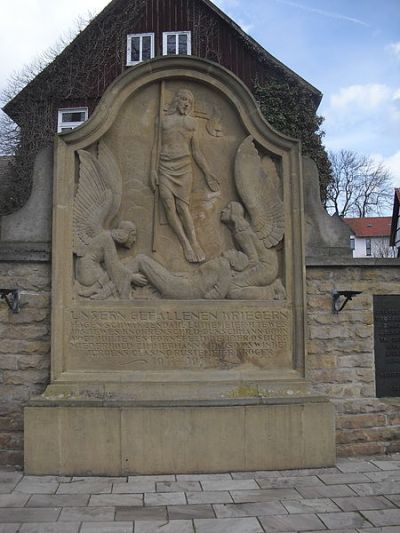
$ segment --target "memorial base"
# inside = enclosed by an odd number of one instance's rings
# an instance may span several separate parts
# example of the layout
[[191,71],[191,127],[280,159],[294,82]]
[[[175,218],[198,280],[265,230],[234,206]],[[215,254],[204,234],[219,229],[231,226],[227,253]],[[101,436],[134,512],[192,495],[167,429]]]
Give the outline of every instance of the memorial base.
[[262,398],[230,400],[154,402],[66,400],[37,399],[25,408],[25,473],[36,475],[51,474],[68,475],[105,475],[195,473],[289,469],[330,466],[335,464],[335,421],[334,407],[327,399],[318,397],[298,397],[294,398]]

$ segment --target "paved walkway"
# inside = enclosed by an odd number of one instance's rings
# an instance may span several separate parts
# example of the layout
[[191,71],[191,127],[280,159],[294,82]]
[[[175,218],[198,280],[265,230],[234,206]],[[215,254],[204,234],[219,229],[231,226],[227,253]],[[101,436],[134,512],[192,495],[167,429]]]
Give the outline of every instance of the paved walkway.
[[87,477],[24,476],[15,471],[0,471],[0,533],[212,533],[317,532],[328,531],[338,533],[400,533],[400,454],[389,457],[340,459],[335,468],[200,475],[137,476],[109,478]]

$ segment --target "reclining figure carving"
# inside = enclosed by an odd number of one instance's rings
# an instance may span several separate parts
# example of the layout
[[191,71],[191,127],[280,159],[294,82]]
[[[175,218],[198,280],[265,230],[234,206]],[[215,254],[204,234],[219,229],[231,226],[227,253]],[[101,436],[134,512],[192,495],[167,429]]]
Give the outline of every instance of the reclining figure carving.
[[163,298],[180,299],[188,300],[193,299],[225,299],[230,289],[232,280],[235,273],[244,270],[248,264],[248,257],[243,253],[236,250],[230,250],[223,253],[220,257],[212,259],[203,264],[192,272],[171,272],[155,260],[143,254],[138,254],[130,264],[131,270],[135,272],[141,272],[160,293]]
[[109,297],[129,298],[132,283],[141,287],[148,282],[141,274],[134,273],[125,266],[119,258],[116,243],[130,249],[136,241],[136,225],[129,221],[122,221],[115,229],[104,229],[112,223],[120,207],[122,192],[122,177],[117,164],[111,152],[102,140],[98,148],[98,157],[94,157],[91,153],[83,150],[78,151],[80,163],[79,168],[79,181],[77,191],[74,199],[73,222],[74,237],[73,250],[77,257],[76,264],[76,284],[77,291],[80,296],[96,299],[105,299]]

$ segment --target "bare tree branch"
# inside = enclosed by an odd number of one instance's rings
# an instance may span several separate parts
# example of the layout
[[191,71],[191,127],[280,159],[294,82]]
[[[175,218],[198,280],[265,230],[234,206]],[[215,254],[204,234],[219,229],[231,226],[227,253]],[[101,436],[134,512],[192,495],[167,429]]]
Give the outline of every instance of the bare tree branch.
[[376,162],[371,158],[349,150],[342,150],[338,152],[329,152],[329,158],[331,163],[333,178],[328,187],[327,191],[326,208],[332,214],[344,216],[364,217],[374,215],[381,215],[391,208],[393,192],[392,177],[389,170],[382,163]]

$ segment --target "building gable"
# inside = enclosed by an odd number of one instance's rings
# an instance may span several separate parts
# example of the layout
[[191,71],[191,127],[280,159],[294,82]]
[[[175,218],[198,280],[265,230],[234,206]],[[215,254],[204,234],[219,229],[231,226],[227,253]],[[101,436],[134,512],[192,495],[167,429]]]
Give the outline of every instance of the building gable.
[[208,0],[113,0],[74,40],[70,45],[11,101],[5,106],[4,111],[19,124],[27,105],[49,99],[56,105],[65,107],[77,103],[88,106],[90,111],[95,107],[105,90],[116,77],[128,68],[126,58],[127,34],[154,33],[154,51],[156,57],[162,55],[162,37],[164,32],[181,31],[190,31],[192,36],[192,54],[221,64],[233,72],[252,90],[255,80],[262,82],[267,78],[285,76],[308,90],[317,108],[322,94],[314,87],[277,60],[248,35],[232,20]]

